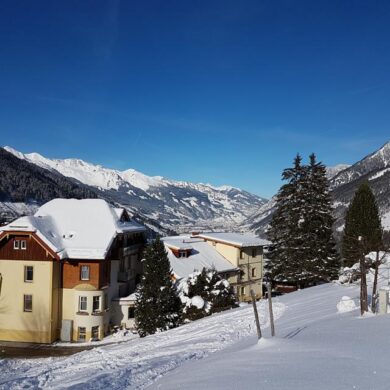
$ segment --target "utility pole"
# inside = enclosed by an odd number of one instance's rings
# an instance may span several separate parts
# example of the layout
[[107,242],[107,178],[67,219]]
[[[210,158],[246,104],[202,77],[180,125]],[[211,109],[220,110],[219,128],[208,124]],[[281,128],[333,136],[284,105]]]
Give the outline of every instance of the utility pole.
[[255,319],[257,331],[258,339],[261,339],[262,336],[261,331],[259,318],[256,303],[255,294],[253,290],[252,288],[250,291],[253,307]]
[[269,315],[271,330],[271,334],[273,338],[275,335],[274,318],[273,314],[272,299],[272,292],[271,281],[269,280],[267,284],[268,297],[269,311]]

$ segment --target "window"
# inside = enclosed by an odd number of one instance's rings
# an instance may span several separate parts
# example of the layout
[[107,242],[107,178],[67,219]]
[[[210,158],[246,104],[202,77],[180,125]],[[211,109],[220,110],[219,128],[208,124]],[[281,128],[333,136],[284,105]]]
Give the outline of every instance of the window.
[[32,312],[32,295],[24,295],[24,312]]
[[244,252],[242,249],[240,252],[240,259],[244,259]]
[[14,240],[13,245],[14,250],[18,250],[20,247],[20,241],[18,240]]
[[184,249],[183,251],[179,251],[179,257],[182,258],[186,258],[187,257],[187,253]]
[[94,340],[98,340],[99,338],[99,326],[93,326],[91,329],[91,338]]
[[252,249],[252,257],[256,257],[257,256],[257,252],[256,249]]
[[21,240],[20,245],[20,249],[25,250],[26,250],[27,246],[26,244],[26,240]]
[[245,295],[245,287],[243,287],[245,286],[241,287],[241,295]]
[[93,296],[93,312],[96,312],[100,311],[100,296]]
[[83,342],[87,341],[86,340],[86,328],[84,327],[78,327],[78,341]]
[[135,308],[133,307],[129,307],[128,310],[128,319],[131,319],[135,317]]
[[80,296],[79,299],[79,311],[87,311],[87,297],[83,296]]
[[24,282],[33,282],[33,266],[24,266]]
[[108,308],[108,295],[106,292],[104,295],[104,310],[107,310]]
[[81,270],[80,279],[83,280],[89,280],[90,278],[90,267],[87,265],[83,265],[81,266]]
[[256,268],[252,268],[251,276],[254,277],[256,277]]

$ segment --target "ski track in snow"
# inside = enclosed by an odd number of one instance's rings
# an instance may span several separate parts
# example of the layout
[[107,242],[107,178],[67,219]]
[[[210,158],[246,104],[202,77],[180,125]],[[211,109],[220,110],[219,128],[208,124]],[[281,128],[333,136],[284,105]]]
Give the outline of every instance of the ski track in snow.
[[[67,357],[24,360],[20,359],[10,360],[4,360],[0,362],[0,389],[23,389],[28,388],[57,389],[65,388],[76,389],[124,389],[141,389],[146,387],[166,373],[188,361],[200,359],[229,346],[241,339],[255,334],[255,328],[252,305],[248,305],[228,312],[220,313],[175,329],[140,339],[134,339],[117,345],[103,346]],[[263,328],[268,327],[268,307],[266,301],[260,301],[258,305],[260,318]],[[275,318],[279,318],[285,310],[285,304],[275,301],[274,306],[274,312]]]

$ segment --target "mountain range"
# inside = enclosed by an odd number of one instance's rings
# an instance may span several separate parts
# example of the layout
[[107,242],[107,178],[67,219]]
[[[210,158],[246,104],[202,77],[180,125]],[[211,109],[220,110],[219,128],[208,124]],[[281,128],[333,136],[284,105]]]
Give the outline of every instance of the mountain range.
[[[160,176],[148,176],[133,169],[122,171],[107,168],[89,163],[79,159],[49,159],[37,153],[24,154],[10,147],[4,147],[3,154],[7,154],[17,158],[22,164],[20,171],[26,170],[26,163],[40,169],[40,173],[45,172],[52,177],[58,177],[61,182],[70,181],[85,191],[93,192],[97,196],[105,199],[114,204],[125,207],[132,215],[137,217],[155,230],[164,233],[185,231],[189,229],[235,229],[256,212],[266,203],[266,199],[237,188],[229,186],[216,187],[209,184],[195,183],[167,179]],[[7,199],[4,193],[0,205],[3,212],[18,214],[34,209],[42,200],[38,195],[38,188],[36,188],[37,196],[31,194],[24,199],[18,198]],[[75,196],[70,193],[68,197]]]
[[[49,159],[37,153],[24,154],[10,147],[0,148],[0,218],[11,219],[23,214],[30,214],[41,204],[55,197],[100,197],[115,205],[125,207],[133,217],[158,232],[164,234],[177,233],[200,229],[248,231],[264,237],[275,207],[276,196],[268,200],[235,187],[227,186],[218,187],[207,184],[171,180],[160,176],[148,176],[133,169],[121,171],[107,168],[89,163],[79,159]],[[327,171],[333,203],[336,234],[342,231],[346,209],[360,183],[368,180],[376,196],[385,229],[390,230],[390,142],[353,165],[340,164],[334,167],[328,167]]]

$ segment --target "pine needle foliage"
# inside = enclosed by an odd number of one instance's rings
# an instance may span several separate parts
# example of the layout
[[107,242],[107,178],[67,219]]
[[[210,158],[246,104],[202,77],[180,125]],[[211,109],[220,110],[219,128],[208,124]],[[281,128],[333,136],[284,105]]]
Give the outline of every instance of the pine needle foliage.
[[137,290],[137,294],[135,311],[136,325],[139,335],[142,337],[179,326],[181,322],[182,305],[171,277],[172,273],[168,256],[162,241],[157,237],[154,241],[147,246],[144,252],[143,267],[143,276],[140,284]]
[[342,255],[344,266],[350,267],[354,264],[360,261],[361,254],[366,254],[372,251],[378,251],[384,248],[382,239],[383,234],[380,216],[378,206],[374,195],[368,183],[362,183],[358,189],[346,213],[344,233],[342,240]]
[[281,187],[277,195],[276,209],[268,231],[268,237],[273,244],[273,249],[269,254],[270,261],[268,266],[272,279],[276,281],[282,281],[302,287],[322,281],[328,281],[334,279],[338,274],[340,264],[332,231],[333,220],[329,187],[324,164],[317,162],[316,156],[312,153],[309,165],[303,165],[301,156],[299,154],[295,157],[293,167],[283,170],[282,178],[286,183]]

